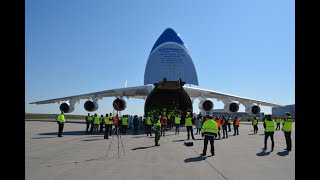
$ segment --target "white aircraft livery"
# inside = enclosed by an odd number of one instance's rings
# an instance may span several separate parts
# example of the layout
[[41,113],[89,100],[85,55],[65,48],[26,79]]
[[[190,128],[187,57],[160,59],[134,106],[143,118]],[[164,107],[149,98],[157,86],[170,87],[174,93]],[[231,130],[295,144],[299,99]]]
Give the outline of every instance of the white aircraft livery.
[[266,106],[275,107],[281,105],[223,93],[215,91],[186,86],[188,84],[198,85],[198,78],[194,64],[190,54],[184,43],[176,32],[172,28],[167,28],[160,36],[155,43],[149,55],[144,76],[144,86],[128,87],[108,90],[73,96],[52,99],[29,103],[32,104],[43,104],[56,103],[60,104],[60,110],[66,113],[70,113],[74,111],[75,107],[75,103],[83,99],[87,100],[84,104],[85,111],[92,112],[98,110],[98,101],[103,99],[103,97],[115,97],[113,104],[113,108],[118,111],[123,111],[126,107],[126,102],[123,98],[136,98],[145,100],[144,111],[145,115],[151,110],[158,108],[174,109],[184,112],[189,111],[193,112],[193,108],[192,104],[193,100],[197,98],[200,100],[199,107],[201,110],[208,111],[212,110],[214,106],[213,102],[207,98],[213,98],[224,102],[224,110],[228,113],[238,112],[240,103],[245,107],[245,112],[249,115],[255,115],[260,113],[260,106]]

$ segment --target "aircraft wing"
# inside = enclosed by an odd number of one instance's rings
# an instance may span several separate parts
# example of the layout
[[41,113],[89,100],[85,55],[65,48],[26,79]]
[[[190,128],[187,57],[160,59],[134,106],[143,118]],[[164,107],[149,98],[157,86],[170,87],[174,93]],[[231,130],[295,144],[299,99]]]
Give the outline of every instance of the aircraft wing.
[[145,99],[151,91],[152,91],[153,87],[152,85],[146,85],[144,86],[130,87],[115,89],[108,90],[90,93],[86,94],[71,96],[46,100],[29,103],[32,104],[47,104],[54,103],[62,101],[69,101],[76,102],[82,99],[101,99],[104,97],[125,97],[130,98]]
[[185,86],[184,88],[186,92],[187,92],[191,99],[194,99],[199,97],[206,98],[214,98],[218,100],[224,100],[237,101],[243,104],[246,104],[255,103],[258,105],[274,107],[279,107],[283,105],[281,105],[258,100],[251,99],[243,97],[232,95],[215,91],[204,89],[197,88],[193,87],[187,87]]

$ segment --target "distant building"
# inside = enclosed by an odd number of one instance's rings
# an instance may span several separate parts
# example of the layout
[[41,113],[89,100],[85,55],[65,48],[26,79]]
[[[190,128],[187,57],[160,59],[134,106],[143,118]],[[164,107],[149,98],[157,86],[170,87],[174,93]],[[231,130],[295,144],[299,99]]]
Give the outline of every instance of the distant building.
[[[250,116],[246,113],[244,112],[238,112],[230,114],[224,111],[224,109],[213,109],[215,110],[207,111],[202,111],[201,109],[200,113],[202,116],[211,115],[214,117],[218,115],[220,117],[224,116],[227,117],[231,116],[230,117],[232,118],[236,116],[240,119],[243,118],[247,118],[251,119],[255,116],[254,115]],[[260,113],[258,116],[258,118],[260,118],[264,117],[264,113]]]
[[290,112],[291,116],[295,117],[295,104],[291,105],[287,105],[283,107],[273,107],[272,110],[272,116],[285,116],[286,111],[287,112]]

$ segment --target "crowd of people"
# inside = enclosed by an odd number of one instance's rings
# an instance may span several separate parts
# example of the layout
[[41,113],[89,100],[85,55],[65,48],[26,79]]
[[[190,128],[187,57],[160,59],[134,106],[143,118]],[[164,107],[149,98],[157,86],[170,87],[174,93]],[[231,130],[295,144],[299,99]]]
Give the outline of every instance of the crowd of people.
[[[211,144],[211,154],[214,155],[214,139],[218,138],[221,139],[221,128],[222,130],[222,139],[227,138],[231,130],[231,123],[233,126],[234,136],[240,135],[239,134],[240,119],[235,116],[233,119],[229,116],[228,118],[224,116],[220,117],[218,116],[214,117],[209,115],[208,116],[204,116],[193,114],[189,111],[183,112],[182,111],[170,110],[164,108],[162,109],[157,109],[149,110],[146,116],[126,115],[119,116],[118,113],[114,115],[111,113],[99,116],[95,112],[92,116],[89,112],[85,119],[86,123],[85,133],[90,134],[97,134],[104,133],[104,139],[109,139],[109,136],[116,135],[126,135],[128,129],[132,130],[133,134],[139,134],[139,128],[140,130],[140,134],[143,133],[149,136],[155,135],[155,146],[160,146],[159,141],[161,136],[165,137],[166,131],[171,130],[175,127],[175,135],[179,134],[181,126],[187,130],[187,141],[191,137],[194,141],[193,125],[196,129],[195,135],[201,134],[204,139],[204,146],[202,155],[205,156],[208,142]],[[262,119],[264,130],[264,146],[262,150],[267,150],[267,139],[270,137],[272,143],[271,146],[271,152],[274,148],[274,131],[280,130],[281,122],[287,146],[285,150],[291,151],[292,147],[291,136],[293,118],[291,117],[288,111],[284,117],[272,117],[271,115],[267,115]],[[56,118],[59,125],[58,137],[62,137],[62,133],[65,120],[63,112]],[[254,134],[257,134],[259,120],[256,115],[252,120]]]

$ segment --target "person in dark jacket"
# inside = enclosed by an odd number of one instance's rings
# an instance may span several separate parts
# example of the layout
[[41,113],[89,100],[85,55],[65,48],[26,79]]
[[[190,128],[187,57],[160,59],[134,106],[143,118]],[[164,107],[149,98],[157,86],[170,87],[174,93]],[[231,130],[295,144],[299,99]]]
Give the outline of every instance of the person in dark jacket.
[[137,115],[135,115],[133,119],[133,120],[134,134],[138,134],[138,126],[139,124]]

